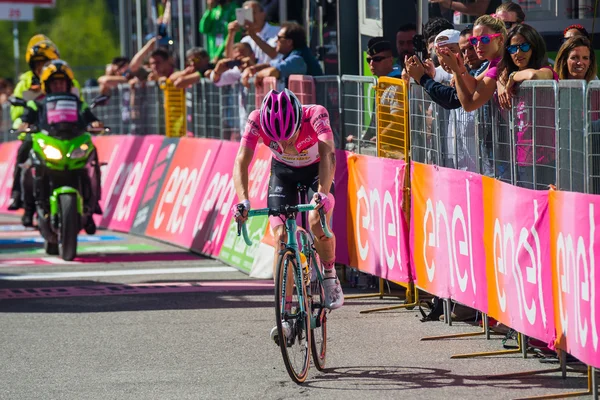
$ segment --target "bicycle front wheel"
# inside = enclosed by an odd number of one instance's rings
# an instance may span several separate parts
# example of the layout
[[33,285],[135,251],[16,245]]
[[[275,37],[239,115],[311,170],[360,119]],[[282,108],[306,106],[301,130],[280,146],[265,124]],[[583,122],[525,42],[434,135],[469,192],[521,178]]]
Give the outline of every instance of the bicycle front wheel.
[[310,360],[311,333],[310,324],[310,312],[305,285],[297,287],[294,277],[299,272],[296,260],[296,255],[291,251],[287,251],[279,256],[275,287],[276,319],[278,334],[278,342],[288,374],[297,383],[303,383],[307,378]]
[[327,310],[324,306],[325,295],[321,280],[318,277],[316,270],[318,267],[323,277],[323,271],[317,258],[314,253],[310,260],[311,264],[313,277],[311,279],[311,311],[313,323],[311,334],[311,348],[312,358],[316,368],[320,371],[324,370],[326,358],[327,321]]

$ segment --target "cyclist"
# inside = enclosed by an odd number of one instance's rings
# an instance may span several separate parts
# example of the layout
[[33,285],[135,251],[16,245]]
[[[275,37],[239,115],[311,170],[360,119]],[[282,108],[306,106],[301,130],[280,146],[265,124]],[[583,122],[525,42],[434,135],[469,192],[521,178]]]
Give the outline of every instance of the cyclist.
[[[30,67],[30,70],[21,75],[20,79],[15,88],[13,96],[27,101],[34,100],[43,95],[41,88],[39,77],[44,66],[49,60],[59,59],[59,52],[55,45],[49,40],[42,35],[36,35],[30,41],[27,49],[25,58]],[[22,207],[21,178],[21,169],[17,166],[26,161],[31,144],[26,142],[25,134],[18,138],[23,141],[18,150],[14,168],[12,192],[11,193],[12,200],[8,208],[10,210],[16,210]],[[14,129],[18,129],[21,124],[21,117],[24,111],[23,107],[15,106],[11,106],[10,114]],[[31,216],[24,215],[23,220],[29,227],[31,224]]]
[[[269,147],[273,154],[268,195],[268,208],[277,208],[281,206],[298,204],[297,184],[305,185],[314,195],[310,203],[323,208],[327,216],[327,220],[331,220],[335,201],[333,194],[333,179],[336,165],[334,141],[327,110],[320,105],[310,105],[302,106],[296,96],[288,88],[280,92],[272,90],[264,97],[260,110],[255,110],[250,113],[241,141],[233,172],[234,185],[244,211],[240,214],[235,205],[234,212],[237,222],[245,222],[251,206],[248,197],[248,169],[253,157],[259,138]],[[340,283],[335,270],[335,236],[327,239],[321,227],[319,215],[316,210],[309,214],[310,229],[315,236],[315,246],[324,268],[325,306],[330,309],[337,309],[343,305],[344,298]],[[287,239],[284,222],[281,218],[271,216],[269,219],[276,243],[285,243]],[[280,246],[275,246],[275,270]],[[277,328],[272,328],[271,338],[276,340]]]
[[[97,119],[85,103],[80,100],[79,96],[71,92],[74,85],[74,78],[72,70],[65,61],[58,59],[50,62],[43,69],[40,77],[41,87],[44,97],[35,101],[28,101],[28,107],[22,116],[23,123],[21,128],[26,128],[32,125],[53,135],[65,132],[73,132],[77,135],[89,126],[96,128],[103,128],[103,123]],[[83,225],[87,234],[95,234],[96,226],[91,215],[95,213],[101,214],[98,202],[100,195],[100,171],[98,163],[96,163],[94,173],[95,180],[93,186],[88,174],[84,175],[86,184],[83,192],[84,202],[84,213],[87,217]],[[25,214],[29,219],[23,223],[27,222],[31,223],[35,208],[32,196],[25,196],[24,204]],[[32,145],[31,139],[23,142],[28,155]]]

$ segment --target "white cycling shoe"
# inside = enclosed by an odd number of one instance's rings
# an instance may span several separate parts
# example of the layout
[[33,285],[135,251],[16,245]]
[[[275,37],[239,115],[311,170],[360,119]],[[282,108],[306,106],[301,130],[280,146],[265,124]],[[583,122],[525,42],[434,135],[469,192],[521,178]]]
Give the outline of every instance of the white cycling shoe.
[[325,292],[324,306],[329,309],[332,310],[340,308],[344,303],[344,294],[343,294],[340,282],[337,276],[323,278],[325,279],[323,281],[324,294]]
[[[290,337],[291,337],[292,331],[290,323],[287,321],[282,321],[282,328],[285,336],[288,341],[289,341]],[[270,334],[271,340],[273,340],[279,347],[279,338],[277,326],[276,326],[271,330]]]

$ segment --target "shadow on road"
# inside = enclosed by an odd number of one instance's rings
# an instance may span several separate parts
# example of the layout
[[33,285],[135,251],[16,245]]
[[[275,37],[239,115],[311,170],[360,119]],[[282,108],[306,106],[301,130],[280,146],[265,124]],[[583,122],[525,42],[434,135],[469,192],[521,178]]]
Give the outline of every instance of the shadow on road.
[[[475,388],[481,387],[503,389],[522,389],[528,392],[533,388],[574,389],[587,389],[587,376],[577,373],[569,373],[567,380],[557,375],[539,375],[516,378],[509,380],[490,379],[485,375],[477,376],[457,374],[445,369],[427,368],[416,366],[407,367],[399,366],[355,366],[349,367],[329,368],[309,381],[305,385],[312,388],[339,390],[400,390],[426,388],[462,387]],[[498,372],[491,370],[490,374]],[[348,386],[349,381],[354,385]],[[545,369],[540,364],[540,369]]]

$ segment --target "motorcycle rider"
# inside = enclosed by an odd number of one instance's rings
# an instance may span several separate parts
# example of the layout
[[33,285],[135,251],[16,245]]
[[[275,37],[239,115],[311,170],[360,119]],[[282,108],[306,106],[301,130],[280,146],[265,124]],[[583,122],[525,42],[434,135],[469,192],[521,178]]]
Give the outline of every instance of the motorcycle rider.
[[[22,74],[14,90],[13,96],[27,101],[34,100],[42,95],[41,87],[39,77],[44,66],[48,61],[59,58],[59,52],[55,45],[43,35],[36,35],[29,42],[25,57],[27,62],[31,70]],[[31,143],[25,143],[28,139],[24,133],[18,135],[22,143],[18,150],[14,169],[12,190],[11,194],[12,200],[7,210],[17,210],[22,207],[21,169],[17,166],[26,161],[29,151],[31,148]],[[21,117],[24,111],[23,107],[11,105],[10,114],[14,129],[19,129],[21,125],[22,121]],[[22,217],[26,221],[31,220],[31,216],[27,217]]]
[[[84,132],[88,126],[98,129],[103,128],[103,124],[91,111],[85,102],[81,101],[80,97],[72,91],[74,87],[74,78],[72,70],[65,61],[58,59],[50,61],[42,70],[40,76],[41,88],[44,96],[28,103],[28,107],[22,115],[22,129],[34,125],[41,131],[46,131],[49,136],[58,135],[65,131],[77,134]],[[93,184],[88,174],[84,175],[85,185],[91,190],[83,190],[85,219],[84,226],[86,233],[91,234],[95,233],[96,227],[92,217],[93,213],[102,214],[99,204],[100,194],[100,168],[96,153],[96,161],[94,167],[94,180]],[[35,207],[32,196],[25,195],[24,200],[25,213],[22,221],[24,225],[31,224]],[[32,144],[30,140],[23,142],[24,146],[28,146],[27,155],[31,151]],[[65,108],[65,105],[72,105],[71,109]],[[61,101],[61,107],[55,107]]]

